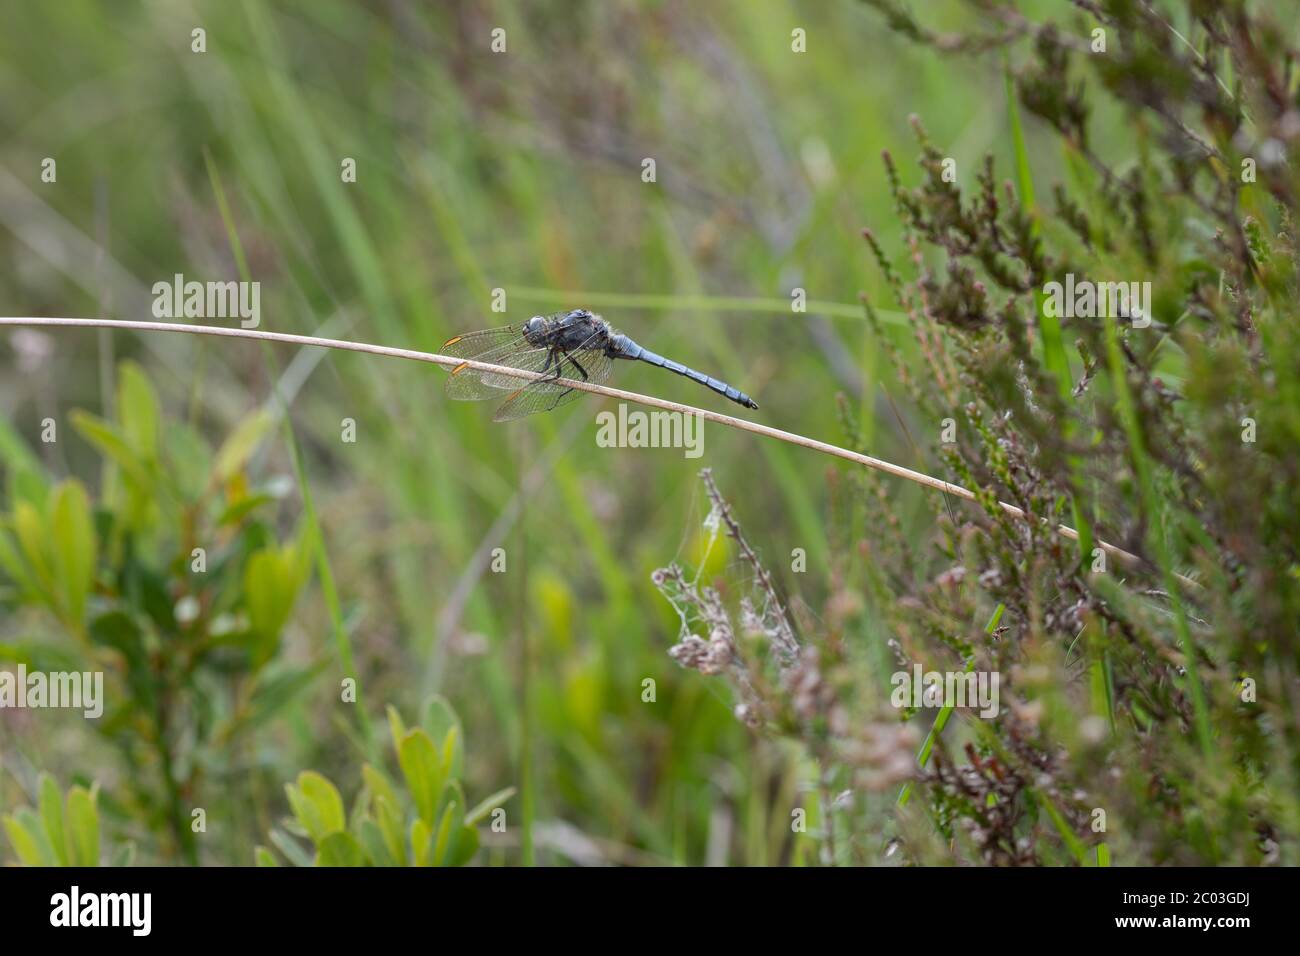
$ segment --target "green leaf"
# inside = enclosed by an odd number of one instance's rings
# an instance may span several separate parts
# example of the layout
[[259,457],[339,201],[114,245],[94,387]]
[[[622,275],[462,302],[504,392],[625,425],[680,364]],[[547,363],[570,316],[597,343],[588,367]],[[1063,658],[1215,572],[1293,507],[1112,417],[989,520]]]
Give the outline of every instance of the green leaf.
[[396,804],[381,796],[375,799],[375,810],[377,822],[389,851],[399,865],[405,865],[408,859],[402,818]]
[[308,829],[317,843],[321,843],[323,837],[344,830],[346,823],[343,801],[336,787],[324,776],[314,771],[304,771],[298,775],[297,783],[301,795],[315,807],[315,813],[311,816],[317,826],[317,830]]
[[64,828],[63,796],[57,783],[49,773],[41,773],[38,783],[38,798],[40,813],[48,839],[61,865],[66,866],[69,862],[65,841]]
[[40,460],[32,452],[23,438],[7,420],[0,419],[0,459],[11,473],[23,472],[39,475],[43,470]]
[[302,827],[313,840],[323,839],[325,832],[323,821],[320,817],[319,810],[301,791],[294,783],[285,784],[286,795],[295,818]]
[[271,841],[281,852],[292,865],[298,867],[311,867],[314,863],[314,859],[305,852],[300,844],[282,829],[274,828],[269,835]]
[[458,784],[452,784],[447,787],[448,799],[441,815],[433,856],[434,866],[453,867],[462,865],[472,857],[478,846],[478,832],[472,827],[465,826],[462,821],[465,814],[465,799]]
[[444,776],[450,779],[458,779],[459,774],[455,771],[459,769],[462,759],[462,749],[459,745],[459,727],[454,726],[447,730],[443,741],[441,755],[441,765]]
[[52,541],[57,585],[62,592],[61,597],[67,623],[80,631],[83,625],[87,599],[93,583],[97,552],[95,535],[87,493],[78,481],[64,481],[54,489],[51,516]]
[[1031,790],[1032,795],[1036,796],[1060,836],[1067,847],[1080,865],[1087,865],[1088,861],[1087,849],[1073,831],[1053,802],[1045,793],[1035,790]]
[[472,827],[487,817],[492,811],[506,803],[517,792],[513,786],[498,791],[487,797],[467,813],[464,821],[465,825]]
[[80,786],[73,786],[67,794],[65,817],[67,854],[70,866],[97,866],[99,862],[100,844],[99,821],[96,803],[97,789],[88,790]]
[[432,827],[438,798],[441,796],[444,780],[442,764],[432,742],[424,730],[417,728],[409,731],[403,739],[398,750],[398,759],[419,817]]
[[395,751],[400,749],[401,742],[406,733],[406,728],[398,711],[391,704],[387,708],[387,715],[393,744]]
[[[943,731],[954,709],[952,706],[944,706],[940,710],[917,755],[918,767],[924,768],[927,764],[934,744]],[[998,603],[983,630],[987,634],[992,634],[996,631],[1005,610],[1004,604]],[[896,804],[902,808],[908,803],[912,790],[912,782],[909,781],[903,785]],[[974,657],[967,664],[966,671],[970,672],[974,667]]]
[[214,466],[214,476],[223,483],[243,469],[260,443],[274,425],[274,418],[265,409],[259,409],[240,423],[223,444],[217,454]]
[[32,599],[40,599],[41,587],[29,572],[29,567],[20,554],[17,544],[5,528],[0,527],[0,565],[13,581]]
[[422,819],[416,819],[411,826],[410,831],[413,865],[419,867],[426,867],[431,865],[432,838],[433,834],[430,826]]
[[27,866],[58,866],[58,858],[50,844],[41,820],[31,808],[22,807],[15,814],[4,817],[4,826],[10,842],[22,863]]
[[200,434],[193,428],[182,422],[169,422],[162,437],[163,445],[166,451],[167,469],[181,498],[187,501],[197,501],[204,495],[212,469],[212,452]]
[[362,772],[363,783],[372,796],[372,800],[381,797],[386,798],[393,807],[399,807],[401,804],[393,784],[382,771],[368,763],[363,765]]
[[422,722],[432,740],[443,742],[444,756],[445,760],[448,734],[454,728],[457,732],[457,740],[451,765],[447,770],[449,776],[454,779],[460,779],[463,771],[463,748],[459,745],[463,738],[458,717],[449,702],[441,695],[434,695],[426,702]]
[[35,578],[43,593],[49,594],[53,585],[53,577],[49,560],[46,555],[46,529],[44,520],[35,506],[24,500],[16,503],[13,515],[13,525],[24,557],[28,565],[34,572]]
[[148,489],[153,483],[148,468],[136,453],[129,442],[115,426],[91,414],[75,408],[69,415],[73,426],[86,440],[122,469],[127,478],[139,489]]
[[371,816],[366,815],[359,820],[357,828],[359,841],[370,863],[376,866],[391,867],[399,865],[388,844],[385,836],[381,828]]
[[448,857],[448,851],[458,833],[460,826],[459,821],[455,819],[457,810],[461,809],[453,801],[443,812],[439,822],[436,839],[432,855],[432,862],[435,867],[444,865],[443,861]]
[[317,866],[334,867],[361,867],[366,864],[361,847],[353,836],[345,832],[336,832],[329,835],[320,845],[317,861]]
[[258,640],[254,656],[254,666],[259,666],[271,658],[277,649],[280,635],[291,613],[300,589],[304,582],[306,569],[299,548],[290,545],[283,548],[264,548],[254,553],[249,559],[244,573],[245,594],[250,626]]
[[458,825],[463,824],[464,811],[467,804],[462,787],[458,781],[448,780],[445,784],[440,795],[435,811],[435,819],[441,821],[443,815],[448,806],[454,803],[460,808],[460,816],[455,820]]
[[480,840],[478,831],[472,827],[462,826],[451,851],[442,865],[449,867],[457,867],[464,866],[472,858],[479,848]]
[[245,496],[232,503],[222,512],[217,522],[221,527],[236,524],[249,514],[261,506],[273,503],[276,499],[271,495],[263,493],[259,493]]
[[266,847],[258,845],[255,849],[254,853],[255,865],[259,867],[278,867],[278,863],[271,851]]
[[145,461],[154,461],[157,455],[160,413],[157,395],[151,383],[138,364],[128,360],[119,364],[119,380],[117,396],[117,413],[123,434],[129,446]]

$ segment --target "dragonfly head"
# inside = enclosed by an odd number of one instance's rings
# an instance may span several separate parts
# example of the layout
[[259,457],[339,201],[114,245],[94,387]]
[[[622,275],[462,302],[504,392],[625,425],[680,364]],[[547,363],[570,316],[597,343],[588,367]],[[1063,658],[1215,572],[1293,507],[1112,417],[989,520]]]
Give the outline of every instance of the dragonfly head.
[[546,319],[542,316],[534,316],[524,323],[522,331],[525,337],[531,341],[536,341],[544,334],[546,327]]

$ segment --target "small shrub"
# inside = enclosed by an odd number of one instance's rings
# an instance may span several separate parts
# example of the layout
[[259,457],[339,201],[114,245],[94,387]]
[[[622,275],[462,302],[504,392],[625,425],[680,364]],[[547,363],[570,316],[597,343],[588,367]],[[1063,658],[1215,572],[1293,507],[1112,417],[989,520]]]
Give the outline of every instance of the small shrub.
[[[394,708],[388,710],[391,738],[403,786],[398,786],[384,770],[367,763],[361,769],[361,787],[350,814],[345,814],[343,800],[335,784],[319,773],[307,770],[285,788],[293,816],[284,828],[272,831],[271,840],[290,861],[298,865],[339,866],[462,866],[471,860],[480,845],[476,825],[513,795],[513,788],[497,792],[472,809],[468,807],[460,781],[464,760],[461,726],[449,704],[435,696],[426,707],[422,726],[407,728]],[[259,865],[277,865],[269,848],[258,847],[255,855]],[[308,839],[315,853],[306,852],[292,836]]]

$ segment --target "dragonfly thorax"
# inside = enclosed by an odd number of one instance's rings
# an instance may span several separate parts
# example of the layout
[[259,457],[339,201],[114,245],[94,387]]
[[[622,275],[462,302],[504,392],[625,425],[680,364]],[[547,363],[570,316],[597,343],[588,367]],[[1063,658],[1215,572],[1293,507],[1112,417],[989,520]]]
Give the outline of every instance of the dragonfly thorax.
[[607,348],[612,332],[607,322],[584,308],[550,316],[535,316],[525,322],[522,328],[523,335],[533,347],[555,349],[565,353],[580,351],[603,351]]

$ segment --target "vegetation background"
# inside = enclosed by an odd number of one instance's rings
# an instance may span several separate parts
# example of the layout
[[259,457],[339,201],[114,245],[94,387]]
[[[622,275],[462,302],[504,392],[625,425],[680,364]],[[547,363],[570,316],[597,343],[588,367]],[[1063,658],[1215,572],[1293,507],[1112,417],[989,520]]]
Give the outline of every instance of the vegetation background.
[[[394,360],[192,337],[55,330],[11,332],[0,354],[0,465],[7,481],[1,660],[108,671],[110,713],[98,724],[61,711],[0,711],[0,810],[11,815],[0,859],[40,858],[53,821],[104,844],[102,860],[231,864],[357,860],[433,851],[444,807],[458,804],[484,844],[438,843],[438,861],[498,864],[765,864],[959,859],[935,801],[932,833],[898,854],[897,779],[867,790],[826,776],[815,745],[737,721],[731,690],[668,657],[682,623],[651,575],[676,560],[740,594],[756,571],[704,523],[712,505],[696,474],[705,465],[809,633],[828,625],[853,647],[861,694],[887,705],[891,618],[846,598],[880,534],[930,556],[944,503],[927,490],[885,480],[890,527],[844,502],[846,467],[806,450],[709,425],[699,461],[671,449],[597,448],[594,399],[523,422],[496,426],[485,407],[446,401],[440,370]],[[914,113],[971,190],[986,153],[1004,178],[1050,184],[1068,175],[1069,159],[1046,124],[1018,114],[1004,75],[1034,56],[1031,39],[970,59],[907,43],[874,4],[790,2],[130,2],[5,4],[0,39],[0,298],[7,314],[148,318],[155,281],[257,279],[263,328],[435,351],[453,333],[588,306],[648,347],[720,377],[757,397],[757,420],[835,444],[852,438],[875,456],[938,473],[941,419],[911,400],[899,368],[919,369],[925,350],[859,234],[865,225],[898,263],[911,257],[881,154],[888,149],[914,182]],[[1123,109],[1101,101],[1091,119],[1091,148],[1121,167],[1146,148]],[[717,396],[648,367],[625,367],[616,385],[730,412]],[[990,19],[979,3],[917,4],[935,31],[982,30]],[[1126,863],[1178,858],[1167,842],[1131,840],[1116,851]],[[1099,861],[1094,851],[1056,837],[1036,862]],[[1088,16],[1060,2],[1017,4],[1029,19]],[[42,158],[57,158],[57,183],[40,182]],[[857,299],[861,291],[879,307],[874,331]],[[493,547],[505,548],[505,573],[487,567]],[[356,159],[356,183],[340,181],[343,158]],[[196,573],[190,554],[201,545],[212,563]],[[206,30],[206,53],[191,51],[193,28]],[[507,313],[490,310],[495,288],[505,289]],[[656,160],[656,182],[642,181],[642,159]],[[791,50],[794,29],[806,30],[806,53]],[[57,423],[57,442],[41,441],[45,418]],[[342,700],[347,677],[357,679],[357,703]],[[1050,680],[1078,682],[1067,661]],[[836,800],[841,841],[826,819]]]

